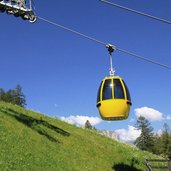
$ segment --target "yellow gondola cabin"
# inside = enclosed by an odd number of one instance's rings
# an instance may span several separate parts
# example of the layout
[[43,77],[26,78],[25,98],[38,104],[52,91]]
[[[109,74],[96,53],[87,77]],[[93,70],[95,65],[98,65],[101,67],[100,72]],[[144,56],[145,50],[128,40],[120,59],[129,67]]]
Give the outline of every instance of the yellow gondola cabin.
[[118,76],[108,76],[110,77],[105,77],[102,81],[102,82],[99,88],[97,99],[97,107],[102,118],[102,119],[107,120],[120,120],[127,119],[129,114],[131,103],[131,99],[129,91],[126,85],[123,80],[123,79]]

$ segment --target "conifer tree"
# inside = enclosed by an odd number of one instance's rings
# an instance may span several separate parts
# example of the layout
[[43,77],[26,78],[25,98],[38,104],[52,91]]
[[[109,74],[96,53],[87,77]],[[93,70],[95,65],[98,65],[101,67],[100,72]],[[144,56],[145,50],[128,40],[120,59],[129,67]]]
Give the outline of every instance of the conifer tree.
[[23,107],[26,105],[25,95],[24,95],[22,91],[22,87],[19,85],[17,85],[14,92],[14,97],[13,95],[14,99],[13,99],[15,103],[15,104],[20,106]]
[[171,144],[170,146],[171,142],[170,129],[168,125],[169,124],[164,123],[161,137],[161,147],[162,155],[163,153],[165,157],[170,156],[171,158]]
[[92,129],[92,126],[89,120],[87,120],[85,124],[85,128]]
[[154,139],[154,144],[153,153],[155,154],[159,154],[159,156],[162,152],[161,145],[162,144],[161,141],[162,143],[161,135],[156,134],[155,136],[154,134],[154,138],[153,141]]
[[167,158],[171,160],[171,134],[169,137],[169,142],[168,147],[166,152]]
[[15,95],[15,90],[11,90],[11,89],[6,92],[6,97],[4,101],[9,102],[13,104],[15,104],[15,99],[14,101]]
[[3,95],[4,97],[5,92],[1,87],[0,90],[0,100],[3,100]]
[[137,123],[135,127],[140,130],[141,130],[141,133],[139,137],[138,137],[134,143],[135,143],[135,144],[139,149],[148,151],[152,152],[153,150],[154,141],[153,140],[153,128],[151,126],[150,122],[146,119],[144,117],[140,116],[137,121]]

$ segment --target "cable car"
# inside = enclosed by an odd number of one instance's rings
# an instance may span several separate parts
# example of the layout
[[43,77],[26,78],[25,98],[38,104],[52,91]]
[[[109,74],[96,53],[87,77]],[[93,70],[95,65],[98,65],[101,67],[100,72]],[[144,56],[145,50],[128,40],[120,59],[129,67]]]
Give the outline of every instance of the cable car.
[[114,50],[113,47],[111,49],[111,45],[107,47],[110,55],[110,62],[111,66],[110,71],[110,76],[104,78],[102,81],[98,91],[97,100],[97,105],[96,105],[103,120],[120,120],[127,119],[129,115],[130,107],[132,105],[131,100],[130,94],[128,89],[124,81],[121,77],[117,76],[114,75],[115,70],[114,72],[112,65],[112,58],[111,54],[113,51]]
[[34,23],[37,19],[37,18],[33,9],[34,9],[33,2],[32,0],[29,0],[27,3],[26,0],[0,0],[0,12],[5,12],[5,10],[7,14],[12,14],[16,17],[20,17],[19,16],[24,20],[29,20],[29,22]]
[[107,120],[120,120],[127,119],[129,114],[131,103],[131,99],[129,91],[124,81],[121,77],[117,76],[108,76],[110,77],[105,77],[102,81],[101,85],[100,85],[97,97],[97,106],[102,119]]

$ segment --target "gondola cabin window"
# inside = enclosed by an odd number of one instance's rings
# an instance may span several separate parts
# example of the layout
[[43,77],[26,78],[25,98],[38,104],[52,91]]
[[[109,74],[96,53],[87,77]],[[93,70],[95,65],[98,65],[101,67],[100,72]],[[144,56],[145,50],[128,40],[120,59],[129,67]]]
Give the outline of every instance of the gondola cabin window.
[[101,88],[103,81],[102,81],[98,90],[97,99],[97,103],[101,100],[100,96],[101,92]]
[[102,92],[103,96],[102,94],[102,100],[112,99],[112,90],[113,84],[111,79],[108,79],[107,81],[106,79],[103,87],[103,94]]
[[127,97],[127,101],[128,99],[131,103],[131,98],[129,90],[127,86],[124,81],[125,80],[122,80],[125,86],[126,93]]
[[114,79],[114,95],[115,99],[124,99],[125,97],[124,98],[124,93],[122,85],[119,79]]

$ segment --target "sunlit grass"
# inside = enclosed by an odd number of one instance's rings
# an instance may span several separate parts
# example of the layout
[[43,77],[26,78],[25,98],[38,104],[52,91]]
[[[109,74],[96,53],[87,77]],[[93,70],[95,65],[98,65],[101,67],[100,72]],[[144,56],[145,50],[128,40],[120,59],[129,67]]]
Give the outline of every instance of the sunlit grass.
[[4,171],[9,170],[28,170],[37,171],[41,170],[60,171],[107,171],[120,169],[123,170],[123,168],[133,171],[145,170],[145,158],[159,158],[147,152],[140,151],[136,148],[130,146],[113,140],[99,134],[94,131],[91,131],[76,127],[56,119],[51,118],[47,116],[24,109],[17,106],[11,105],[6,103],[0,102],[0,170]]

